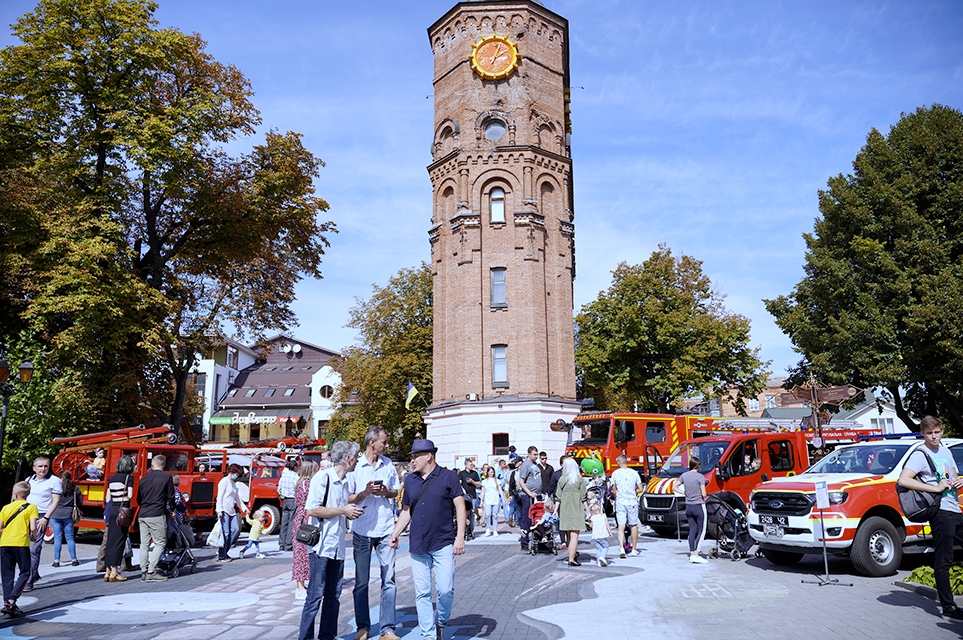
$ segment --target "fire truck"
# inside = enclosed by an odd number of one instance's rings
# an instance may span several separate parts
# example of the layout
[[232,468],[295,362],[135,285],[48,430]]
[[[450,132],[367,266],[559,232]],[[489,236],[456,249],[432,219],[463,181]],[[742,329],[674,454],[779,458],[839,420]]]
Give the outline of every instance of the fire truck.
[[816,444],[820,447],[855,441],[857,437],[867,435],[881,435],[881,430],[866,429],[855,421],[843,420],[835,422],[831,428],[822,428],[820,432],[810,429],[800,429],[798,423],[782,420],[728,418],[682,415],[599,412],[581,414],[566,424],[553,423],[551,427],[555,431],[566,430],[570,433],[565,454],[578,459],[593,457],[602,461],[606,474],[617,468],[616,458],[621,454],[627,457],[629,467],[636,469],[645,480],[654,475],[670,452],[685,440],[716,434],[748,432],[752,430],[773,430],[800,431],[804,433],[812,454]]
[[685,515],[685,500],[677,479],[688,469],[689,459],[698,457],[707,482],[706,493],[715,494],[732,507],[746,513],[751,490],[761,482],[777,477],[792,476],[805,471],[809,466],[808,442],[805,433],[800,431],[780,431],[756,428],[734,433],[717,433],[685,441],[673,451],[657,475],[648,481],[643,498],[643,521],[657,533],[666,537],[684,534],[688,527]]
[[[135,518],[130,530],[136,530],[136,497],[140,479],[151,470],[151,459],[159,453],[166,457],[165,471],[180,476],[179,488],[188,510],[185,515],[190,521],[203,525],[205,521],[215,521],[215,489],[220,476],[209,473],[196,474],[195,458],[198,452],[194,446],[172,444],[178,440],[171,425],[150,428],[140,426],[51,440],[48,444],[61,448],[51,462],[51,472],[56,475],[68,469],[82,494],[81,519],[77,527],[104,530],[104,499],[109,479],[122,456],[130,456],[136,465],[133,474],[134,499],[130,502],[135,509]],[[90,478],[87,468],[98,446],[104,448],[106,461],[104,478]]]

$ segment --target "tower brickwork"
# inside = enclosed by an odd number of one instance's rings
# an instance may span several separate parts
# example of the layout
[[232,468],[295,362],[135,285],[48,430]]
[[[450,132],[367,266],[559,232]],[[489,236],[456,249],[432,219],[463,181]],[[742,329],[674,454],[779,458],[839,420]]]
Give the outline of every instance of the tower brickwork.
[[574,223],[569,107],[568,21],[533,0],[486,0],[458,3],[428,30],[434,61],[434,130],[428,171],[434,193],[429,235],[433,281],[434,345],[433,403],[428,413],[429,436],[489,454],[500,428],[517,444],[538,444],[551,419],[576,413],[573,329]]

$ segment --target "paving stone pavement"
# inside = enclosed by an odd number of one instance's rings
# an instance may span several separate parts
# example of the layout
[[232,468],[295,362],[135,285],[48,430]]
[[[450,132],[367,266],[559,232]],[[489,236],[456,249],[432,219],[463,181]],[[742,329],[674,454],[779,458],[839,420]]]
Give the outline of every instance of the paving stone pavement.
[[[621,560],[610,550],[610,567],[600,568],[584,562],[595,557],[590,538],[581,538],[582,567],[567,567],[565,554],[521,554],[513,534],[470,541],[464,556],[458,557],[455,604],[445,638],[532,639],[536,640],[652,637],[789,640],[828,637],[884,639],[923,635],[928,638],[963,638],[963,625],[940,620],[935,601],[894,584],[895,578],[867,578],[855,575],[847,560],[830,559],[830,574],[855,586],[821,586],[801,582],[824,572],[821,557],[808,557],[795,568],[775,567],[761,557],[735,562],[722,558],[703,565],[690,565],[685,542],[642,536],[640,557]],[[295,600],[290,574],[290,553],[278,553],[275,536],[261,543],[269,558],[213,564],[213,550],[198,550],[199,572],[160,583],[141,583],[132,573],[128,583],[106,584],[91,572],[94,548],[81,567],[51,569],[45,555],[46,574],[36,590],[19,600],[28,617],[0,622],[0,638],[172,640],[268,640],[296,638],[302,602]],[[403,638],[418,640],[409,558],[404,545],[397,562],[397,634]],[[339,638],[351,640],[355,632],[352,598],[354,567],[349,555],[342,589]],[[378,571],[371,571],[372,621],[378,620]]]

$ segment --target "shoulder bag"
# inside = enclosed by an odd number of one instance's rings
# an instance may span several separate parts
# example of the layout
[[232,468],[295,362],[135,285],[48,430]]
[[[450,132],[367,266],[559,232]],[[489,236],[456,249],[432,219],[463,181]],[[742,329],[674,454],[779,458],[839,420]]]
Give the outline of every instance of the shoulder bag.
[[[942,497],[942,493],[925,492],[904,487],[897,482],[896,489],[900,507],[907,519],[912,522],[919,523],[930,522],[938,513]],[[936,476],[937,472],[931,457],[922,445],[915,449],[923,453],[932,474]],[[907,457],[907,464],[910,459]],[[905,468],[906,462],[902,467]]]
[[115,520],[117,526],[122,529],[128,529],[131,525],[133,521],[133,509],[130,505],[129,501],[125,500],[124,502],[120,503]]
[[[319,543],[321,535],[321,526],[306,523],[302,523],[299,527],[295,535],[295,539],[299,542],[309,547],[314,547]],[[327,503],[330,487],[330,479],[328,476],[327,484],[321,505],[327,507]]]
[[74,504],[72,508],[71,515],[71,519],[74,525],[78,524],[81,518],[80,505],[82,502],[82,496],[79,489],[75,489],[74,500]]

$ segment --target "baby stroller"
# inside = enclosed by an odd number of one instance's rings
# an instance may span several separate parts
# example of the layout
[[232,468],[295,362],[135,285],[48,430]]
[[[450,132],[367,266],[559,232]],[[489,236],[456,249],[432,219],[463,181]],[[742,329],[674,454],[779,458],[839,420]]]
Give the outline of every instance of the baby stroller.
[[532,504],[529,510],[529,515],[532,525],[529,530],[529,553],[534,556],[541,550],[552,553],[558,555],[558,546],[555,540],[554,528],[551,521],[539,524],[545,514],[545,503],[542,501],[537,501]]
[[167,522],[167,542],[164,553],[158,562],[157,568],[171,578],[176,578],[182,569],[188,568],[191,574],[197,573],[197,562],[191,551],[189,541],[180,527],[172,518],[168,517]]
[[754,540],[750,537],[746,516],[739,510],[734,508],[714,494],[709,496],[706,501],[706,508],[708,523],[715,525],[716,546],[709,552],[710,558],[717,558],[721,552],[729,553],[731,560],[735,561],[748,556],[748,552],[754,544]]

